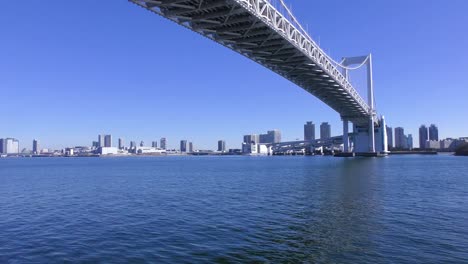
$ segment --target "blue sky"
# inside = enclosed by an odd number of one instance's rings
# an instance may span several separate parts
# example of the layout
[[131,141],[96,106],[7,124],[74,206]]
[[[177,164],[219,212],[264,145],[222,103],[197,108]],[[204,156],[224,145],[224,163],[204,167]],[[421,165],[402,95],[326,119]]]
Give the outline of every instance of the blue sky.
[[[276,128],[282,131],[284,141],[303,137],[303,123],[310,120],[318,123],[328,120],[332,125],[332,134],[339,135],[342,129],[339,116],[326,105],[290,82],[257,64],[219,45],[124,0],[93,0],[71,1],[48,0],[44,1],[4,1],[0,10],[0,71],[1,117],[0,137],[17,137],[23,147],[31,148],[32,138],[39,139],[42,146],[57,148],[74,145],[89,145],[101,133],[110,133],[116,138],[147,142],[167,136],[170,147],[177,147],[180,139],[192,140],[196,148],[215,148],[218,139],[225,139],[229,148],[239,148],[243,134],[264,132]],[[343,0],[311,1],[287,0],[296,16],[309,31],[312,37],[334,58],[372,53],[374,60],[374,78],[378,112],[386,116],[388,124],[394,127],[401,126],[418,140],[417,131],[420,124],[438,124],[441,137],[468,136],[467,105],[468,39],[467,29],[468,21],[468,0],[443,0],[350,1]],[[364,98],[365,88],[361,79],[362,71],[351,74]]]

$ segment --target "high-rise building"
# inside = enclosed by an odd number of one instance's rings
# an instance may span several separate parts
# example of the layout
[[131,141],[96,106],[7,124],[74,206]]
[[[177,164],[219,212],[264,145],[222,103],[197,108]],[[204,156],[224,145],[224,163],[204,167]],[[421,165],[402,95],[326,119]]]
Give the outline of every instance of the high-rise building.
[[122,138],[119,138],[118,141],[118,148],[120,149],[124,149],[124,142]]
[[164,137],[160,139],[160,145],[161,149],[166,149],[166,142],[167,142],[165,137]]
[[435,124],[431,124],[429,128],[429,140],[434,141],[439,141],[439,137],[438,128]]
[[269,138],[270,142],[267,143],[280,143],[281,141],[281,134],[280,130],[276,129],[269,131],[268,130],[267,135],[269,135]]
[[412,134],[408,134],[407,139],[407,148],[411,150],[413,149],[413,139]]
[[135,149],[136,147],[136,142],[134,141],[130,141],[130,149]]
[[98,147],[104,147],[105,145],[104,135],[98,135]]
[[309,121],[304,124],[304,140],[307,141],[315,140],[315,124],[312,123],[314,122]]
[[323,122],[320,126],[320,139],[327,139],[331,137],[331,125],[327,122]]
[[158,142],[156,141],[152,141],[152,146],[153,148],[157,148],[158,146]]
[[4,138],[6,139],[2,139],[0,144],[2,147],[2,152],[0,153],[7,154],[19,154],[19,142],[17,139],[11,138]]
[[393,134],[392,127],[390,127],[386,126],[387,137],[388,139],[387,143],[388,147],[389,150],[393,148],[394,144],[393,143]]
[[[255,135],[251,135],[259,139],[257,140],[259,141],[255,141],[255,143],[277,143],[281,142],[281,133],[278,129],[274,129],[274,130],[269,131],[268,130],[266,134],[260,134],[259,136]],[[248,143],[250,142],[246,142],[244,143]]]
[[398,149],[406,149],[407,147],[407,140],[404,133],[404,129],[401,127],[396,127],[395,130],[395,148]]
[[260,143],[260,139],[259,135],[255,134],[250,134],[252,135],[245,135],[243,141],[244,143],[249,144],[253,143],[256,144]]
[[5,152],[5,140],[2,138],[0,138],[0,154],[4,154]]
[[38,140],[34,139],[33,141],[33,145],[32,148],[33,154],[38,154],[40,153]]
[[224,145],[226,145],[224,140],[219,140],[218,143],[218,151],[223,152],[227,151],[226,150],[226,146]]
[[180,152],[187,152],[187,140],[181,140],[180,143]]
[[193,148],[193,144],[194,143],[190,142],[188,144],[188,152],[191,153],[192,153],[194,149]]
[[425,125],[421,125],[419,129],[419,146],[421,149],[425,149],[426,147],[426,142],[428,139],[428,129]]
[[112,136],[110,135],[104,135],[104,147],[112,147]]
[[94,148],[98,148],[99,146],[99,142],[97,141],[93,141],[92,144],[93,149]]
[[269,134],[261,134],[259,135],[259,139],[258,143],[272,143],[272,140]]
[[144,141],[141,141],[140,143],[140,147],[144,147]]

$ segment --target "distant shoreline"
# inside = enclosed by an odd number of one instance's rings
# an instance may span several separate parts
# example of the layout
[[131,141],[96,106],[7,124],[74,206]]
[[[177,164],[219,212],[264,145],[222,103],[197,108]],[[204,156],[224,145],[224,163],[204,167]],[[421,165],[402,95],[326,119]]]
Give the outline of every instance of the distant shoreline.
[[[231,157],[235,156],[237,157],[242,156],[253,157],[284,156],[328,156],[333,157],[333,155],[253,155],[231,154],[222,154],[218,153],[214,154],[205,154],[201,155],[197,154],[182,154],[177,153],[177,154],[150,155],[95,155],[75,155],[71,156],[59,155],[15,155],[1,156],[1,159],[26,158],[127,158],[131,158],[152,157],[156,158],[163,157],[201,157],[199,156],[208,157],[225,157],[227,156]],[[451,156],[458,156],[453,152],[447,152],[425,151],[394,151],[387,154],[392,156],[399,155],[439,155],[439,154]]]

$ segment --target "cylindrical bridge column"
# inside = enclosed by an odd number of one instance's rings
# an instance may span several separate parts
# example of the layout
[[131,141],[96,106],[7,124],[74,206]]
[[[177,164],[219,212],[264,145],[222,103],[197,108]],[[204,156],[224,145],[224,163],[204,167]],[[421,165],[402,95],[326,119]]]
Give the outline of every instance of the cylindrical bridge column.
[[368,130],[369,136],[369,152],[374,153],[375,151],[375,141],[374,124],[374,117],[372,114],[371,117],[369,119],[369,132]]
[[343,119],[343,151],[344,153],[348,153],[349,151],[349,132],[348,119],[344,118]]

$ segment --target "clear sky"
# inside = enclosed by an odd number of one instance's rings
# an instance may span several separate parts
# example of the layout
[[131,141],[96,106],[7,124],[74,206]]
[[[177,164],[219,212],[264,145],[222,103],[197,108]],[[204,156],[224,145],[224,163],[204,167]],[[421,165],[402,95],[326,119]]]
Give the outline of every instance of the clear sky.
[[[100,132],[113,134],[115,144],[118,137],[124,138],[127,143],[131,140],[149,142],[166,136],[170,147],[177,147],[180,139],[193,140],[195,148],[215,148],[218,139],[226,139],[228,148],[239,148],[244,134],[265,132],[269,129],[281,129],[285,141],[303,137],[303,124],[309,120],[317,123],[328,121],[332,124],[332,135],[341,134],[341,122],[337,113],[317,99],[283,78],[255,63],[213,42],[124,0],[83,0],[77,1],[50,0],[40,1],[3,1],[0,10],[0,80],[1,116],[0,137],[16,137],[23,147],[31,148],[33,138],[39,139],[43,147],[57,148],[76,145],[90,145]],[[406,133],[413,133],[416,146],[418,141],[417,130],[420,124],[438,124],[441,137],[468,136],[467,104],[468,44],[468,0],[396,0],[392,1],[346,0],[286,0],[299,20],[307,27],[312,37],[334,58],[372,53],[374,60],[374,76],[378,113],[386,116],[388,124],[393,127],[403,126]],[[365,87],[360,81],[363,71],[351,74],[365,99]]]

